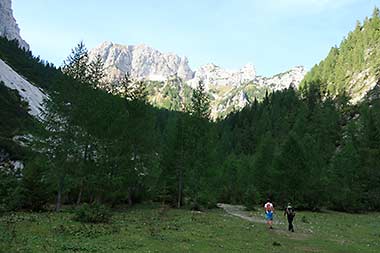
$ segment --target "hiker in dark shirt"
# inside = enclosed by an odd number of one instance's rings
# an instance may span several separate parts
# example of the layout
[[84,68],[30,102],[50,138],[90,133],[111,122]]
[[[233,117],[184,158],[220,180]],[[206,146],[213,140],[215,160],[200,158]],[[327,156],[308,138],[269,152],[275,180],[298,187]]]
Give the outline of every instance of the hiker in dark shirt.
[[288,230],[294,232],[293,221],[293,220],[295,216],[295,212],[290,203],[288,203],[288,205],[285,210],[284,215],[284,216],[286,215],[287,216],[288,224]]

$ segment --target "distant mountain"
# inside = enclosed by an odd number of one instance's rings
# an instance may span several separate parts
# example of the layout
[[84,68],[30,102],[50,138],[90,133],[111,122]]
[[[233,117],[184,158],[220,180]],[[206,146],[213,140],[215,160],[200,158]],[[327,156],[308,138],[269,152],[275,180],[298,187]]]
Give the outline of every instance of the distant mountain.
[[0,3],[0,36],[8,38],[10,40],[17,40],[21,48],[23,48],[27,50],[29,50],[29,45],[21,38],[20,34],[20,30],[13,15],[12,6],[11,0],[1,0]]
[[354,30],[348,34],[346,38],[341,43],[339,47],[336,46],[331,49],[327,57],[308,72],[300,86],[302,88],[306,88],[311,83],[319,83],[321,87],[321,91],[332,95],[336,95],[344,93],[351,96],[351,103],[356,104],[365,98],[367,93],[373,89],[379,81],[380,75],[380,22],[379,9],[375,8],[371,18],[366,18],[362,25],[358,20]]
[[112,82],[122,77],[127,73],[133,78],[141,80],[164,81],[170,76],[175,75],[184,80],[188,80],[193,77],[193,73],[188,65],[188,60],[184,57],[180,57],[174,54],[168,53],[162,53],[152,48],[145,45],[127,46],[111,43],[113,42],[104,42],[99,46],[90,51],[90,59],[98,55],[102,57],[107,73],[107,80]]
[[242,108],[255,99],[261,100],[264,96],[266,91],[280,90],[292,86],[297,87],[300,82],[303,78],[306,72],[304,68],[299,66],[283,73],[278,74],[272,77],[264,77],[256,75],[256,71],[254,66],[250,64],[245,65],[241,69],[236,71],[228,70],[214,64],[209,64],[202,66],[193,72],[189,66],[187,58],[178,56],[172,53],[162,53],[152,48],[145,45],[125,45],[115,44],[111,42],[105,42],[100,45],[89,52],[89,57],[91,61],[99,54],[105,64],[106,75],[105,81],[111,85],[116,84],[126,73],[134,79],[147,81],[149,93],[149,101],[154,105],[173,110],[181,110],[181,105],[189,101],[193,90],[201,80],[203,82],[211,100],[211,118],[218,118],[223,117],[232,112]]

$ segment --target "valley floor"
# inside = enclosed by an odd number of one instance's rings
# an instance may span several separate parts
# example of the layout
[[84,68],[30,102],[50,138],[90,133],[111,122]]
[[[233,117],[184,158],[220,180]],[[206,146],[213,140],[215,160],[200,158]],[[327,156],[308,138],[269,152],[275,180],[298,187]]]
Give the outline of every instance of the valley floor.
[[295,221],[296,233],[289,233],[286,229],[286,221],[281,212],[276,214],[277,223],[274,230],[268,230],[262,222],[262,212],[258,211],[243,214],[253,218],[249,221],[231,215],[220,209],[201,212],[163,208],[156,205],[139,205],[133,208],[115,211],[111,224],[83,224],[71,220],[73,214],[68,210],[61,213],[10,213],[0,217],[0,252],[173,252],[323,252],[377,252],[380,247],[380,213],[362,214],[350,214],[334,212],[319,213],[305,212],[298,212]]

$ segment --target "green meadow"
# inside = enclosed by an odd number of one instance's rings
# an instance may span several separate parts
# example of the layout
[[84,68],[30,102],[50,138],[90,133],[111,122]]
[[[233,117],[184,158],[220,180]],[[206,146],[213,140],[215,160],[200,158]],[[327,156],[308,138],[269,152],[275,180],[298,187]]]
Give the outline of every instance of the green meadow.
[[[352,214],[333,212],[298,212],[295,221],[295,233],[287,232],[286,227],[286,221],[281,212],[276,214],[275,219],[283,224],[276,224],[273,230],[268,230],[264,223],[254,223],[230,215],[219,209],[197,212],[184,209],[175,209],[149,204],[126,209],[115,210],[110,223],[106,224],[89,224],[72,221],[73,214],[69,208],[60,213],[45,212],[39,213],[30,213],[20,212],[4,214],[0,219],[0,252],[121,252],[343,252],[379,252],[380,246],[380,213],[360,214]],[[260,211],[250,212],[251,216],[263,217]]]

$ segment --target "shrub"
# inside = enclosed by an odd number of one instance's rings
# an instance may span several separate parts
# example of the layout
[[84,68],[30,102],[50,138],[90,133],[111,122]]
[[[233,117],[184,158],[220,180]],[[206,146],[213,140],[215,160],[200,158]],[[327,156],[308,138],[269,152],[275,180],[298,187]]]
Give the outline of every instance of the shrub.
[[99,204],[95,204],[91,205],[87,204],[83,204],[83,205],[76,209],[75,211],[74,220],[81,222],[88,223],[108,223],[112,217],[112,213],[109,208],[103,205]]
[[249,187],[245,192],[243,196],[243,202],[246,207],[246,209],[250,211],[254,211],[256,210],[256,206],[259,204],[262,197],[258,190],[257,190],[253,187]]
[[22,207],[23,197],[24,197],[20,186],[19,179],[19,171],[14,171],[13,168],[9,168],[4,166],[2,168],[0,165],[0,212],[5,212],[9,211],[16,210]]
[[215,197],[211,194],[208,197],[206,192],[201,194],[199,194],[197,198],[191,199],[190,200],[188,206],[191,210],[196,211],[201,211],[205,209],[209,209],[216,208],[217,206],[217,201]]
[[44,210],[49,198],[49,195],[51,195],[51,187],[48,182],[46,178],[46,171],[48,170],[45,164],[47,164],[41,158],[35,159],[26,164],[25,168],[22,170],[23,175],[21,183],[23,189],[24,199],[23,207],[33,211],[39,211]]

